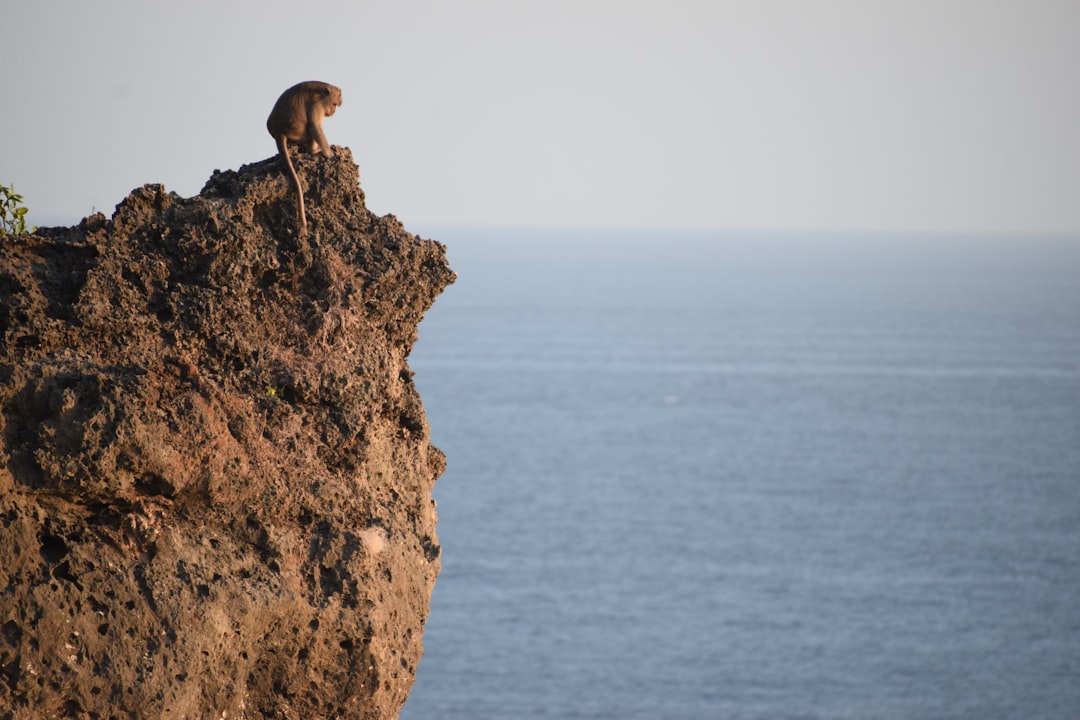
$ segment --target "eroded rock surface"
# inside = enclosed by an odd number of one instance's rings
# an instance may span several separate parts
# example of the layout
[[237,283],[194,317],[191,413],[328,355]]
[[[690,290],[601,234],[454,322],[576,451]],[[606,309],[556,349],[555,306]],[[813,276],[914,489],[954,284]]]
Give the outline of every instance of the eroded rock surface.
[[445,457],[429,443],[429,428],[406,361],[423,314],[453,278],[442,245],[410,235],[393,216],[377,217],[367,210],[352,155],[342,147],[335,158],[300,157],[297,168],[307,184],[309,234],[297,235],[294,199],[275,159],[212,175],[200,195],[187,200],[148,184],[120,203],[111,219],[96,214],[76,226],[0,241],[0,709],[2,718],[396,718],[413,682],[431,590],[440,566],[431,489]]

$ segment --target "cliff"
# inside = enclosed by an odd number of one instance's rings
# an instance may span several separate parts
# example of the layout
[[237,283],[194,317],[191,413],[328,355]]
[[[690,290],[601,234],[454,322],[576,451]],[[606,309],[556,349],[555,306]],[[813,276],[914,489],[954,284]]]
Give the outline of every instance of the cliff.
[[422,650],[421,635],[440,561],[431,488],[446,461],[430,443],[428,424],[406,361],[423,314],[453,278],[442,245],[410,235],[393,216],[377,217],[367,210],[352,155],[343,147],[334,158],[300,157],[297,168],[307,187],[309,234],[296,234],[295,202],[275,158],[213,175],[198,196],[185,200],[155,184],[136,189],[108,219],[99,213],[70,228],[50,228],[0,244],[0,718],[393,718],[405,702]]

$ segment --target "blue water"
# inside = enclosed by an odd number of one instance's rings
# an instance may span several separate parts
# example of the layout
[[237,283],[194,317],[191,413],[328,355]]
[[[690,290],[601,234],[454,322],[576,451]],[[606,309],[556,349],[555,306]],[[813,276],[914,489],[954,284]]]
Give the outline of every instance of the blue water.
[[443,570],[435,588],[417,680],[402,716],[405,720],[759,718],[764,719],[1080,718],[1080,249],[1021,239],[719,236],[702,233],[446,231],[426,233],[446,242],[459,279],[428,312],[410,363],[448,469],[436,485]]

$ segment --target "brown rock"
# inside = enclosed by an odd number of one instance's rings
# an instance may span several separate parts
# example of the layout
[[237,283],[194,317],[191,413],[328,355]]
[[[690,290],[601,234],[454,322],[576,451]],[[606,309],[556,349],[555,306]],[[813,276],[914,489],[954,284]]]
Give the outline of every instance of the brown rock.
[[275,158],[213,175],[199,196],[185,200],[154,184],[137,189],[118,206],[111,220],[96,214],[74,228],[52,228],[0,242],[0,684],[0,718],[396,718],[414,679],[430,595],[440,565],[431,487],[445,465],[441,452],[429,444],[429,427],[406,362],[424,312],[454,277],[441,244],[408,234],[394,217],[376,217],[367,210],[351,153],[342,147],[334,159],[300,156],[298,169],[307,186],[310,233],[296,234],[295,203]]

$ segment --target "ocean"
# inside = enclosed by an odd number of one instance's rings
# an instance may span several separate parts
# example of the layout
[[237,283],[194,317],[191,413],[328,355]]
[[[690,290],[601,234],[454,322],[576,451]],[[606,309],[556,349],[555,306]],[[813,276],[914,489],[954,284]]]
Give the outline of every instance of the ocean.
[[442,557],[416,682],[401,716],[404,720],[664,719],[1061,719],[1080,718],[1080,239],[786,235],[640,231],[433,229],[422,234],[444,242],[458,278],[429,311],[410,361],[437,444],[448,456],[448,469],[436,484]]

